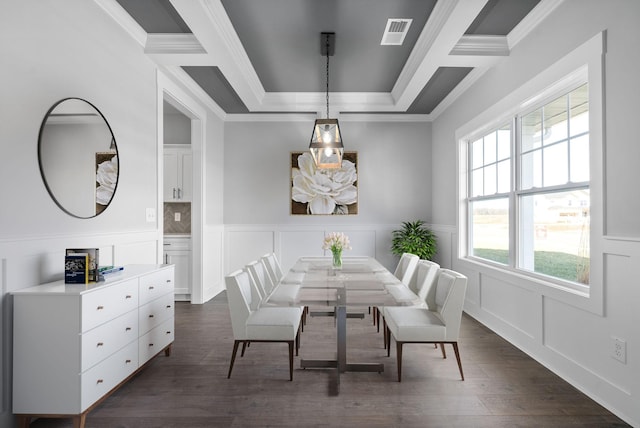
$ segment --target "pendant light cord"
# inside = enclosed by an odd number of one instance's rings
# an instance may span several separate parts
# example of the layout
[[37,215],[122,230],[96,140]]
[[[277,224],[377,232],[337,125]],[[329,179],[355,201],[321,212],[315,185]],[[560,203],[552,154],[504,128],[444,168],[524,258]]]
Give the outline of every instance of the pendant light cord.
[[326,34],[326,47],[326,99],[327,119],[329,119],[329,36],[330,35]]

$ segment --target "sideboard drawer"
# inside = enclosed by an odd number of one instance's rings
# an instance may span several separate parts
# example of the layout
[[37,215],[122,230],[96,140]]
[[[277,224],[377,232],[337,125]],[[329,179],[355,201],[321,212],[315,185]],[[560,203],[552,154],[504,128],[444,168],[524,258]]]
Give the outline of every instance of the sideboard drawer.
[[85,333],[81,337],[81,346],[82,352],[81,369],[82,373],[131,342],[138,339],[138,316],[137,311],[133,310],[109,322],[103,324]]
[[151,302],[144,305],[139,308],[139,320],[138,322],[140,335],[142,335],[154,328],[167,319],[174,316],[174,297],[172,293],[168,293],[163,296]]
[[81,401],[81,411],[85,410],[97,400],[103,396],[138,368],[138,342],[133,342],[113,355],[87,371],[81,374],[81,388],[82,392]]
[[81,331],[85,332],[118,316],[134,309],[138,307],[138,280],[132,279],[113,286],[107,287],[88,293],[82,295],[81,312]]
[[167,269],[159,271],[140,277],[139,300],[139,304],[143,305],[169,292],[172,292],[174,288],[173,279],[173,269]]
[[139,343],[139,360],[140,364],[143,364],[159,352],[168,345],[174,341],[174,318],[172,317],[167,320],[140,338]]

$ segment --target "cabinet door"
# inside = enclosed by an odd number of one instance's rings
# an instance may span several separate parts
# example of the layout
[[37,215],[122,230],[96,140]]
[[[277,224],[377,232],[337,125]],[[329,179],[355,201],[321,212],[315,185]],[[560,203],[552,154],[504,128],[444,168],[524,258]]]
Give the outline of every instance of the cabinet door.
[[188,151],[180,151],[178,155],[179,168],[179,177],[178,179],[180,188],[179,195],[179,200],[186,202],[190,202],[192,198],[192,155],[190,150]]
[[175,251],[165,251],[165,263],[170,264],[174,264],[175,268],[175,294],[191,294],[191,251],[181,250]]
[[178,155],[176,151],[165,150],[164,155],[163,185],[163,199],[167,201],[177,200],[179,187],[178,180]]

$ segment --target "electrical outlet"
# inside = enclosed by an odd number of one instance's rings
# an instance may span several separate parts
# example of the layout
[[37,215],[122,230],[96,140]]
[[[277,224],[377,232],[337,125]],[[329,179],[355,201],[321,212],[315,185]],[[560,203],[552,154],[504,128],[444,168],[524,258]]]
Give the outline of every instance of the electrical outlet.
[[612,337],[612,343],[611,356],[617,360],[621,362],[626,364],[626,341],[622,339],[616,337]]
[[179,212],[175,212],[174,215],[174,221],[176,222],[180,222],[181,220],[181,213]]

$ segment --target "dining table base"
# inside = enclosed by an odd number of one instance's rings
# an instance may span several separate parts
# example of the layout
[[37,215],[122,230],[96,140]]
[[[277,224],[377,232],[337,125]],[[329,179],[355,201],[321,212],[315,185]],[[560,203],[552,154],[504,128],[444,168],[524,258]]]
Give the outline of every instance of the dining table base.
[[[346,321],[350,314],[347,313],[345,294],[345,290],[338,290],[338,301],[339,305],[335,307],[335,311],[321,312],[316,314],[327,316],[335,316],[336,320],[337,338],[337,358],[329,360],[317,359],[302,359],[300,363],[302,369],[311,368],[336,368],[338,383],[339,384],[340,374],[348,371],[355,372],[376,372],[380,373],[384,372],[384,363],[346,363]],[[364,317],[364,314],[353,314],[358,318]]]

